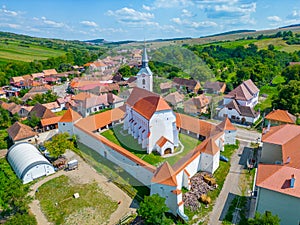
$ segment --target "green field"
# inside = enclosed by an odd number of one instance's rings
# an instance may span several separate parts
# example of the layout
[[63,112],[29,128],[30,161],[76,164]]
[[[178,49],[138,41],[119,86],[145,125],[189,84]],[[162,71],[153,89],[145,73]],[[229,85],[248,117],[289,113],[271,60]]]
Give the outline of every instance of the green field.
[[0,63],[4,63],[12,61],[19,61],[30,62],[36,60],[45,60],[51,57],[56,57],[65,54],[65,52],[64,51],[52,49],[36,45],[30,44],[22,44],[21,42],[15,41],[5,41],[5,42],[1,40],[0,45]]
[[[41,186],[36,194],[36,196],[40,202],[42,209],[49,221],[54,222],[54,224],[106,224],[109,219],[111,214],[117,209],[117,202],[114,201],[103,192],[96,182],[88,184],[76,184],[71,182],[67,176],[60,176],[49,181]],[[79,193],[80,197],[76,199],[73,196],[74,193]]]

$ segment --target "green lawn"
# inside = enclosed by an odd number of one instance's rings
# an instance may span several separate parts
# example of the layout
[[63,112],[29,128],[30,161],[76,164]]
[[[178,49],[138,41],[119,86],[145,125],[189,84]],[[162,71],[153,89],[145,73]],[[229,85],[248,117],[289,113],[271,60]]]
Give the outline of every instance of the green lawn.
[[183,152],[177,155],[171,157],[165,158],[161,157],[158,153],[155,152],[150,154],[147,154],[145,149],[142,149],[141,145],[137,143],[139,142],[135,139],[125,131],[122,130],[122,124],[117,124],[113,129],[107,130],[101,133],[101,134],[109,140],[123,147],[137,156],[142,159],[146,162],[155,166],[159,165],[162,162],[167,161],[172,165],[176,163],[176,162],[190,151],[194,149],[196,146],[200,144],[200,141],[187,135],[183,134],[179,134],[179,138],[184,147],[184,148]]
[[[36,45],[30,44],[23,45],[22,46],[20,42],[6,42],[8,43],[7,45],[4,41],[0,41],[0,61],[5,62],[12,61],[10,60],[29,62],[35,60],[45,60],[51,57],[56,57],[62,55],[66,53],[64,51],[52,49]],[[24,47],[27,46],[29,47]]]
[[150,193],[150,189],[145,186],[125,171],[119,166],[106,159],[99,154],[95,151],[84,145],[79,143],[78,147],[79,147],[82,158],[86,161],[98,172],[104,175],[125,192],[131,197],[136,198],[140,202],[144,196],[148,196]]
[[[101,190],[96,182],[88,184],[77,184],[71,183],[68,177],[64,176],[60,176],[49,181],[41,186],[36,194],[37,199],[39,200],[43,211],[49,220],[55,224],[106,224],[110,216],[117,208],[117,202],[114,201],[104,193],[102,189]],[[80,197],[76,199],[73,196],[74,193],[79,193]]]
[[67,110],[61,110],[63,111],[55,112],[56,117],[57,116],[63,116]]

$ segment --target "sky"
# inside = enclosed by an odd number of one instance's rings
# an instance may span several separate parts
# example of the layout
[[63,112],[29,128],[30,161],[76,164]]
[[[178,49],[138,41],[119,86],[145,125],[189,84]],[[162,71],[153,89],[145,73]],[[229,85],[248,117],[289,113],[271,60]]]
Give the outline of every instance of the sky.
[[181,0],[130,0],[17,0],[0,0],[0,31],[4,31],[33,36],[37,37],[56,38],[70,40],[77,40],[104,39],[108,41],[135,40],[150,40],[162,38],[198,37],[230,31],[243,29],[258,30],[270,29],[300,23],[300,0]]

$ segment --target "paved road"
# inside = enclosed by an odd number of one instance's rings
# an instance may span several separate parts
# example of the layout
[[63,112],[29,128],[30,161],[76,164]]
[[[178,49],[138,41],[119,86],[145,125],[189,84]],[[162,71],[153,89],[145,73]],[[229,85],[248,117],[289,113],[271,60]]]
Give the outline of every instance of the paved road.
[[53,92],[54,92],[60,97],[65,97],[67,95],[66,90],[68,86],[68,82],[66,82],[60,85],[56,85],[52,87]]
[[239,187],[239,182],[241,172],[242,173],[244,166],[239,164],[241,156],[243,152],[244,147],[248,146],[250,144],[246,142],[241,140],[239,149],[235,152],[233,154],[231,160],[231,165],[229,173],[227,176],[222,189],[219,196],[218,197],[212,211],[210,215],[209,225],[215,225],[223,223],[220,221],[224,218],[229,207],[231,202],[235,196],[236,195],[240,195],[241,191]]

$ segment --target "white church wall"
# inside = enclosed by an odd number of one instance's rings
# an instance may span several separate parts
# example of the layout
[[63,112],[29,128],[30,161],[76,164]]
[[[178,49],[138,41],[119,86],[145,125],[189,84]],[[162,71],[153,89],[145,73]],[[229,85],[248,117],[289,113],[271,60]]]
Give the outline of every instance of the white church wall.
[[121,167],[127,172],[146,186],[150,187],[151,180],[153,176],[153,173],[145,167],[141,166],[127,157],[117,152],[101,142],[98,137],[95,136],[98,134],[91,134],[83,131],[77,127],[75,125],[74,129],[74,133],[79,136],[78,137],[80,142],[85,145],[92,149],[105,158],[109,160],[117,165]]
[[172,142],[174,141],[173,134],[173,124],[176,120],[176,118],[172,111],[173,110],[167,110],[163,111],[159,111],[154,113],[149,122],[149,125],[151,134],[149,140],[149,144],[148,149],[149,147],[149,154],[153,150],[157,141],[163,136]]

